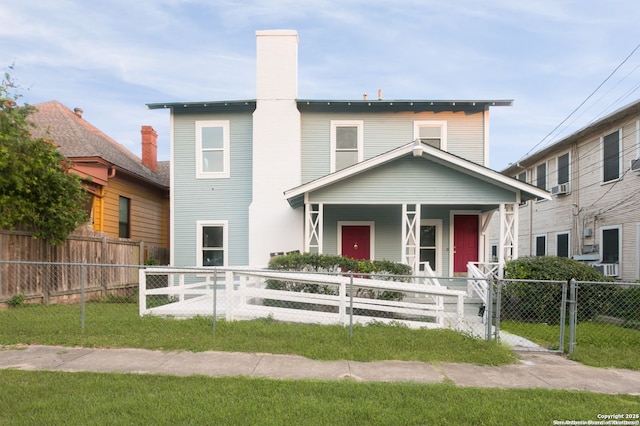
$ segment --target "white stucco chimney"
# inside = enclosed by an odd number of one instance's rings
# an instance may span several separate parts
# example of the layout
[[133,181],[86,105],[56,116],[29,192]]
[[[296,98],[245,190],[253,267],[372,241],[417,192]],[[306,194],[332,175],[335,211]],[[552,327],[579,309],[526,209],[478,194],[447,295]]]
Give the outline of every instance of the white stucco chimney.
[[266,266],[270,257],[270,253],[303,250],[303,209],[292,209],[284,197],[283,192],[301,184],[301,133],[300,114],[297,108],[297,80],[298,34],[293,30],[256,31],[257,60],[256,81],[256,109],[253,115],[253,179],[252,202],[249,208],[249,261],[251,266]]

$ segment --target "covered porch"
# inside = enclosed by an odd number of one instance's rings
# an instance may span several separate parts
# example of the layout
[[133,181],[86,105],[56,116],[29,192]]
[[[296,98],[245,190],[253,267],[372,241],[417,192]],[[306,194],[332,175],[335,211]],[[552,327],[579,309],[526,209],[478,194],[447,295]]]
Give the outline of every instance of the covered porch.
[[[534,198],[550,198],[548,193],[536,187],[505,176],[477,164],[417,141],[284,192],[292,208],[304,210],[304,252],[342,255],[358,259],[387,260],[405,263],[412,266],[416,274],[423,270],[426,262],[438,277],[467,276],[469,262],[477,266],[490,262],[497,264],[497,273],[501,276],[505,262],[517,256],[518,206],[523,201]],[[500,242],[496,253],[491,253],[485,236],[492,215],[499,215]]]

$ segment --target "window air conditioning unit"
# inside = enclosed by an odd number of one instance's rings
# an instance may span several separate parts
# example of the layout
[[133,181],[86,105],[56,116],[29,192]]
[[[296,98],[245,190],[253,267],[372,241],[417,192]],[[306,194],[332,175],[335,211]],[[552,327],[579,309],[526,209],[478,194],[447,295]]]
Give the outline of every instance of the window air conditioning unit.
[[640,172],[640,158],[636,159],[631,160],[630,169],[634,172]]
[[558,185],[551,188],[551,194],[556,196],[568,194],[570,191],[570,184],[568,183],[564,183]]
[[617,277],[619,274],[619,266],[618,264],[600,263],[596,263],[598,264],[593,264],[593,267],[598,271],[604,275],[607,276]]

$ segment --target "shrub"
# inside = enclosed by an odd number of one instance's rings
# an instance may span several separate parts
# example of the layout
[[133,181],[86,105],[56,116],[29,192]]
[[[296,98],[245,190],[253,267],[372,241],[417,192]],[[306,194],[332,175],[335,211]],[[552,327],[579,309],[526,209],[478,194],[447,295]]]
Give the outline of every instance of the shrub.
[[[503,287],[501,301],[502,307],[502,318],[528,322],[559,323],[560,317],[560,307],[562,299],[562,284],[541,282],[512,282]],[[504,275],[505,279],[522,279],[536,281],[552,280],[557,281],[568,281],[572,278],[578,281],[593,281],[597,282],[614,281],[609,277],[605,277],[593,268],[577,261],[567,258],[547,256],[541,257],[523,257],[505,263]],[[606,305],[615,290],[614,286],[598,284],[580,284],[578,291],[578,317],[582,320],[590,320],[606,309]]]

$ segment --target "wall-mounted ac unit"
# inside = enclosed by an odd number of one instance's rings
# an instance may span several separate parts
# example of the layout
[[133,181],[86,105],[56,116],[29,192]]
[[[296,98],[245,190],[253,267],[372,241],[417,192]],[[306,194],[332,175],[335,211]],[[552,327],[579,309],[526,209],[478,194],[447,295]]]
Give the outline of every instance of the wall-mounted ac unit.
[[618,264],[608,263],[597,263],[592,265],[594,268],[604,275],[607,276],[617,277],[619,274],[619,266]]
[[630,165],[631,171],[638,172],[640,172],[640,158],[636,159],[631,160]]
[[558,185],[551,188],[551,194],[554,195],[564,195],[569,193],[570,191],[570,184],[568,183],[563,183]]

